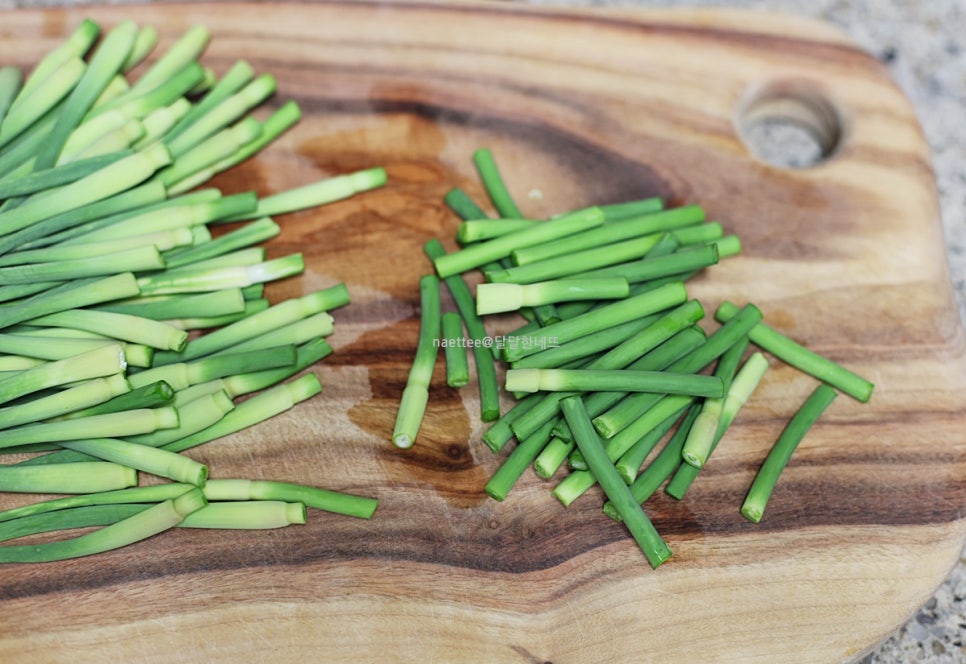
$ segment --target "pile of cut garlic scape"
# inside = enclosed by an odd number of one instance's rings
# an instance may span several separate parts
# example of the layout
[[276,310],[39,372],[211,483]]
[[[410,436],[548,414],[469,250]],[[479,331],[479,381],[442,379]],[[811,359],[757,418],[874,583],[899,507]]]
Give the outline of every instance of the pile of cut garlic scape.
[[306,506],[369,519],[377,506],[374,499],[278,481],[209,478],[208,468],[182,452],[271,418],[322,391],[317,375],[306,370],[333,351],[324,339],[334,331],[331,311],[350,302],[344,283],[277,304],[264,298],[264,283],[302,274],[305,264],[300,253],[268,260],[262,243],[280,233],[273,216],[329,203],[385,184],[385,170],[376,168],[338,176],[262,199],[253,192],[225,195],[216,188],[202,188],[212,177],[255,155],[300,119],[298,105],[288,100],[262,121],[250,114],[276,92],[275,78],[239,61],[219,78],[200,61],[212,35],[203,27],[192,28],[156,58],[157,30],[125,20],[106,31],[88,19],[26,74],[14,66],[0,66],[0,450],[8,456],[0,468],[0,491],[65,495],[0,512],[0,540],[59,530],[97,526],[80,536],[0,546],[0,562],[41,562],[94,554],[138,541],[176,526],[210,528],[272,528],[305,521]]

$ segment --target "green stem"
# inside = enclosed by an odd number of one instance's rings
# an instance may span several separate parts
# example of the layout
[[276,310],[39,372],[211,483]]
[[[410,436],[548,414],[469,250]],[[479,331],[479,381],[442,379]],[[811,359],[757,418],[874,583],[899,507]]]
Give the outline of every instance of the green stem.
[[71,539],[37,544],[0,547],[0,562],[48,562],[90,555],[122,547],[148,538],[175,526],[183,520],[185,516],[205,506],[206,502],[201,489],[192,489],[178,497],[167,500],[116,523]]
[[[713,423],[714,429],[711,444],[701,463],[702,467],[718,445],[740,410],[756,388],[768,367],[768,362],[760,352],[752,354],[739,371],[732,383],[723,404],[718,421]],[[682,499],[700,472],[700,468],[685,457],[682,448],[682,457],[686,462],[681,464],[671,481],[666,488],[666,493],[678,500]],[[702,424],[696,421],[695,425]]]
[[191,485],[170,483],[135,487],[111,491],[68,496],[41,501],[13,508],[0,512],[0,522],[5,522],[25,517],[92,505],[112,505],[128,503],[155,503],[174,498],[193,488]]
[[96,461],[48,466],[0,465],[0,490],[11,492],[46,493],[88,493],[115,490],[137,485],[137,473],[131,468],[114,463]]
[[122,373],[126,367],[123,350],[119,345],[112,344],[61,360],[52,361],[24,371],[17,375],[0,381],[0,403],[6,403],[23,396],[46,389],[80,381]]
[[[761,311],[752,305],[748,305],[742,314],[718,329],[699,347],[684,357],[674,362],[666,370],[684,373],[698,373],[747,335],[748,331],[761,319]],[[604,437],[611,437],[637,418],[638,414],[651,406],[660,399],[660,395],[640,393],[628,396],[608,411],[594,418],[595,426]]]
[[533,306],[577,300],[595,300],[620,299],[629,296],[629,287],[626,279],[617,279],[562,280],[538,282],[525,285],[502,283],[480,284],[477,289],[477,313],[481,315],[518,310],[525,306]]
[[[186,456],[160,449],[112,438],[99,438],[60,442],[62,447],[127,467],[182,483],[203,486],[208,476],[208,469],[205,465],[193,460]],[[63,463],[58,465],[48,467],[63,468]],[[22,466],[28,468],[34,466]],[[46,466],[35,466],[41,468]]]
[[532,368],[556,368],[577,360],[614,349],[652,325],[660,318],[659,313],[619,324],[579,338],[573,341],[551,347],[513,362],[511,366],[515,369]]
[[157,381],[138,388],[129,389],[131,384],[127,383],[129,390],[97,405],[77,410],[72,410],[67,417],[72,418],[103,414],[120,412],[133,409],[150,408],[173,405],[174,391],[169,384],[162,381]]
[[19,303],[14,307],[0,307],[0,329],[11,325],[68,309],[88,306],[116,299],[135,296],[141,292],[132,273],[123,273],[100,279],[87,279],[76,282],[69,282],[60,287],[49,289]]
[[92,174],[71,183],[48,191],[41,197],[32,197],[17,208],[0,213],[0,224],[5,234],[21,229],[39,221],[78,207],[106,199],[142,183],[161,167],[170,163],[170,156],[163,146],[157,145],[117,161]]
[[600,206],[608,221],[615,221],[650,214],[664,209],[664,202],[662,198],[658,197],[649,197],[641,199],[633,200],[621,203],[609,204]]
[[164,445],[164,449],[179,452],[254,425],[293,407],[297,403],[303,401],[321,392],[322,387],[316,375],[309,372],[289,382],[268,389],[241,402],[212,425],[193,434]]
[[340,284],[281,302],[261,312],[245,318],[225,327],[189,341],[182,351],[175,353],[159,353],[155,359],[156,366],[194,359],[235,347],[239,344],[258,336],[297,322],[311,316],[343,306],[348,303],[350,297],[345,284]]
[[660,239],[659,233],[634,238],[618,243],[573,252],[563,256],[503,269],[485,272],[488,281],[496,283],[505,283],[528,284],[564,278],[573,279],[575,275],[582,275],[596,269],[621,263],[645,256]]
[[469,368],[462,319],[458,312],[447,312],[442,315],[442,336],[445,359],[447,382],[448,386],[458,388],[467,385],[469,381]]
[[160,407],[97,415],[67,420],[61,420],[24,425],[6,429],[3,438],[0,442],[0,447],[9,452],[15,447],[101,437],[124,437],[176,426],[178,421],[177,411],[170,407]]
[[[783,361],[847,394],[859,401],[865,403],[870,399],[874,388],[872,383],[838,364],[806,348],[760,321],[748,334],[752,342]],[[738,313],[738,307],[728,302],[722,302],[715,315],[718,320],[724,322],[731,320]]]
[[[459,274],[442,279],[454,301],[461,316],[472,344],[471,350],[474,356],[480,399],[480,417],[483,422],[495,421],[500,415],[499,388],[491,340],[480,317],[476,313],[474,299],[470,290],[463,278]],[[439,240],[433,239],[424,244],[424,252],[433,261],[447,254]]]
[[101,404],[112,398],[130,391],[130,386],[122,374],[118,373],[107,377],[83,381],[77,385],[50,395],[0,408],[0,429],[6,428],[53,418]]
[[244,312],[245,301],[240,288],[227,289],[190,295],[162,296],[151,298],[138,298],[106,303],[98,306],[98,310],[123,314],[155,320],[165,320],[196,315],[200,311],[213,316]]
[[461,223],[457,230],[456,239],[461,245],[465,245],[486,240],[490,240],[507,234],[536,226],[542,222],[525,219],[489,219],[481,217],[470,217]]
[[164,259],[168,268],[173,268],[186,265],[218,256],[246,247],[264,242],[278,235],[281,229],[271,218],[261,218],[223,235],[216,239],[199,245],[178,248],[164,253]]
[[642,284],[659,278],[687,274],[717,264],[719,260],[718,245],[712,244],[688,248],[666,255],[654,257],[646,256],[640,260],[587,271],[572,275],[574,279],[624,278],[632,285]]
[[561,403],[563,413],[574,435],[576,444],[587,461],[591,473],[596,477],[609,501],[614,505],[626,526],[653,568],[656,568],[671,556],[671,550],[657,532],[639,504],[635,500],[628,487],[619,476],[611,461],[607,456],[580,398],[572,396]]
[[260,530],[284,527],[295,524],[304,524],[306,520],[305,504],[298,502],[288,502],[280,500],[254,500],[248,501],[211,503],[187,516],[178,526],[189,528]]
[[282,279],[300,274],[304,271],[305,264],[303,254],[293,254],[250,266],[231,267],[194,270],[183,268],[171,274],[164,272],[139,278],[137,284],[141,294],[148,295],[195,293],[228,288],[244,287],[249,285]]
[[526,246],[530,246],[600,226],[603,222],[603,214],[598,208],[587,208],[552,220],[533,227],[507,234],[486,242],[474,244],[452,253],[439,256],[434,261],[437,273],[443,278],[463,273],[472,269],[509,256],[514,249]]
[[583,369],[510,369],[506,375],[506,390],[513,392],[566,391],[588,392],[609,391],[644,392],[718,398],[723,396],[722,380],[718,377],[662,371],[597,370]]
[[742,516],[755,523],[761,520],[770,497],[781,473],[786,466],[795,450],[808,431],[815,423],[838,394],[834,389],[823,383],[814,390],[791,419],[773,446],[759,470],[749,490],[741,509]]
[[[683,283],[675,283],[644,294],[620,300],[591,312],[547,326],[529,336],[529,347],[524,347],[523,340],[517,339],[517,346],[508,346],[505,353],[506,360],[511,363],[537,352],[542,346],[563,344],[610,327],[651,314],[659,312],[683,303],[687,298],[687,293]],[[513,341],[513,337],[508,337],[507,342]]]
[[507,188],[490,150],[486,148],[480,148],[473,153],[473,161],[479,176],[492,203],[501,216],[508,218],[521,218],[522,215]]
[[[688,432],[699,411],[699,404],[693,403],[689,409],[674,434],[646,469],[638,475],[637,472],[644,460],[633,448],[626,453],[616,465],[618,472],[626,483],[630,484],[631,493],[638,504],[643,504],[674,472],[682,464],[681,453]],[[606,502],[603,510],[611,518],[620,522],[621,516],[610,502]]]
[[534,460],[549,441],[554,422],[552,420],[547,422],[530,435],[522,439],[500,466],[484,487],[485,492],[493,498],[502,502],[526,469]]
[[561,438],[554,436],[537,457],[534,461],[534,469],[537,476],[543,479],[550,479],[563,464],[566,459],[575,450],[575,445],[573,441],[567,441]]
[[556,241],[533,247],[524,248],[513,252],[512,257],[515,264],[519,266],[557,258],[606,245],[616,248],[615,244],[646,236],[655,236],[653,243],[657,242],[664,232],[704,222],[705,214],[703,209],[696,205],[690,205],[663,211],[654,212],[617,221],[607,221],[603,227]]
[[155,246],[146,246],[113,253],[108,261],[102,256],[45,263],[0,267],[0,285],[32,284],[41,281],[65,281],[74,279],[148,270],[160,269],[164,267],[164,262]]
[[42,326],[64,327],[92,332],[135,344],[139,344],[160,350],[177,351],[184,348],[188,342],[188,335],[185,331],[162,322],[130,315],[90,309],[72,309],[30,319],[26,324]]
[[438,343],[441,322],[439,280],[435,275],[425,275],[420,280],[420,303],[421,317],[418,340],[414,359],[402,394],[392,435],[392,441],[396,446],[404,449],[411,447],[414,443],[425,413],[432,376],[438,353]]
[[131,91],[138,92],[147,91],[160,85],[173,76],[184,67],[201,56],[211,39],[210,32],[204,27],[199,25],[192,27],[181,36],[137,81]]
[[262,500],[277,500],[300,503],[312,508],[359,518],[368,519],[372,517],[378,505],[377,499],[287,482],[267,480],[227,479],[208,480],[204,488],[205,494],[211,501]]

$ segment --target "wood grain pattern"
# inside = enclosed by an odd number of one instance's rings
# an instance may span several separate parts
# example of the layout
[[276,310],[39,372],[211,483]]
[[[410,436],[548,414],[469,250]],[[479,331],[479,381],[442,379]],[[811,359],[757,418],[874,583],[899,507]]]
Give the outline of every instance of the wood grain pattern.
[[[317,367],[325,392],[267,424],[195,450],[216,477],[262,477],[310,483],[377,496],[382,504],[371,523],[314,513],[306,526],[262,533],[176,531],[107,555],[55,565],[4,567],[0,572],[0,661],[75,661],[78,653],[124,661],[390,661],[427,662],[846,661],[860,656],[910,615],[943,580],[963,546],[966,475],[964,344],[947,274],[929,157],[912,109],[878,63],[828,27],[781,16],[724,12],[582,12],[490,4],[336,3],[202,4],[5,12],[0,19],[0,63],[28,66],[86,15],[109,24],[127,16],[156,26],[167,44],[193,23],[206,23],[216,35],[204,61],[220,74],[238,57],[279,78],[277,102],[295,98],[306,113],[302,122],[267,152],[216,180],[225,191],[272,192],[361,167],[386,166],[388,187],[338,204],[280,218],[285,232],[268,246],[274,255],[304,250],[309,265],[304,277],[271,287],[276,299],[345,280],[354,303],[336,314],[335,354]],[[417,335],[418,277],[429,268],[419,248],[431,236],[450,244],[457,222],[442,204],[443,193],[458,185],[481,197],[469,155],[481,144],[492,148],[529,215],[546,215],[583,205],[661,194],[674,203],[697,202],[744,240],[744,253],[694,281],[692,292],[710,308],[723,298],[757,303],[775,326],[877,383],[869,405],[839,398],[797,451],[760,525],[746,523],[737,511],[760,459],[813,383],[791,370],[775,366],[684,503],[658,495],[646,507],[676,555],[653,572],[620,526],[601,516],[599,493],[563,509],[530,472],[503,504],[487,498],[481,488],[501,460],[481,444],[475,391],[446,389],[440,365],[421,439],[411,451],[396,451],[388,440]],[[754,159],[740,139],[738,115],[757,90],[774,85],[809,89],[829,100],[841,117],[842,139],[832,159],[815,168],[790,172]],[[510,317],[493,322],[494,334],[515,324]]]

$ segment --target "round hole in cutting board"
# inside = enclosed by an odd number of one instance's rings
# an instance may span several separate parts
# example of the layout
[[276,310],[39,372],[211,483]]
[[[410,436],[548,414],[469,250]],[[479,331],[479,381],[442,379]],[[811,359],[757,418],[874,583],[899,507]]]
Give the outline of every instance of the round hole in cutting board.
[[840,114],[818,86],[808,81],[791,79],[773,82],[753,88],[740,106],[737,120],[739,135],[750,152],[772,165],[784,168],[809,168],[826,161],[834,155],[842,140],[842,124]]

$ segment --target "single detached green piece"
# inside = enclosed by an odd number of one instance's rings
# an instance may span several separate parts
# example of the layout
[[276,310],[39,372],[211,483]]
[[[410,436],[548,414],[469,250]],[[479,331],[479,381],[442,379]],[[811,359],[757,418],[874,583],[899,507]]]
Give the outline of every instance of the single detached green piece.
[[535,220],[523,219],[492,219],[480,217],[470,217],[461,223],[457,230],[456,239],[462,245],[493,239],[509,233],[530,228],[543,222]]
[[655,528],[631,493],[628,487],[617,473],[611,460],[607,457],[602,444],[579,397],[570,397],[561,402],[561,409],[574,435],[574,440],[587,462],[589,470],[597,480],[607,497],[620,514],[624,523],[644,553],[652,567],[656,568],[671,556],[671,550]]
[[491,152],[488,148],[480,148],[473,153],[473,161],[479,176],[493,205],[502,216],[510,218],[518,218],[522,216],[519,209],[514,201],[507,188]]
[[577,275],[606,266],[611,266],[645,256],[660,240],[660,234],[653,234],[627,240],[619,243],[575,251],[564,256],[503,269],[484,271],[487,278],[490,282],[503,283],[527,284],[563,278],[573,278]]
[[[183,483],[203,486],[208,476],[208,467],[184,455],[119,439],[105,438],[60,442],[61,446],[74,451],[84,453],[101,459]],[[61,467],[65,464],[43,466],[23,466],[27,468],[52,468]]]
[[[759,322],[748,334],[752,342],[785,362],[864,403],[870,399],[874,388],[872,383],[840,365],[808,349],[775,330],[763,322]],[[722,302],[714,315],[720,322],[726,322],[738,313],[738,308],[729,302]]]
[[251,212],[227,219],[228,222],[274,216],[330,203],[350,197],[356,194],[383,186],[387,180],[387,174],[383,168],[377,167],[321,180],[317,182],[260,199],[257,208]]
[[482,315],[502,312],[515,311],[523,307],[578,300],[606,300],[623,298],[629,296],[629,286],[626,280],[622,278],[612,279],[560,280],[538,282],[524,285],[520,284],[502,283],[480,284],[477,288],[477,314]]
[[600,206],[601,210],[604,211],[607,221],[615,221],[648,214],[664,209],[665,203],[661,197],[655,196],[633,200],[620,203],[605,204]]
[[606,370],[581,369],[510,369],[506,375],[506,389],[511,392],[564,391],[594,392],[601,391],[650,392],[664,394],[679,394],[717,398],[723,397],[723,384],[719,377],[661,371]]
[[311,486],[272,480],[218,479],[208,481],[204,488],[205,496],[212,501],[274,500],[300,503],[312,508],[359,518],[368,519],[372,517],[378,505],[377,499],[368,497],[326,490]]
[[393,443],[400,448],[408,448],[413,445],[422,422],[428,400],[428,392],[438,353],[438,342],[441,325],[439,279],[434,275],[424,275],[420,280],[421,319],[419,336],[414,360],[402,395],[392,436]]
[[465,386],[469,381],[469,371],[467,354],[463,331],[463,322],[458,312],[447,312],[442,315],[442,338],[446,367],[447,385],[457,388]]
[[450,209],[458,215],[462,220],[483,220],[487,219],[487,214],[463,189],[455,188],[449,191],[444,197],[444,201]]
[[741,513],[749,520],[756,523],[761,520],[770,497],[781,473],[786,466],[795,450],[808,431],[837,396],[837,391],[825,384],[820,384],[810,395],[789,422],[771,449],[756,476],[741,508]]
[[484,487],[485,492],[496,500],[503,501],[526,469],[534,460],[549,441],[554,422],[552,420],[547,422],[519,443],[501,465]]

